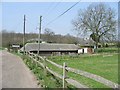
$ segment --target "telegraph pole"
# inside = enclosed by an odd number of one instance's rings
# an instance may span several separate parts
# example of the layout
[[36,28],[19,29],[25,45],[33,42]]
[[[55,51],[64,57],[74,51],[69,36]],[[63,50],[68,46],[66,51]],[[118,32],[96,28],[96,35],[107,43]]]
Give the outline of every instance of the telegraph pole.
[[39,29],[38,42],[39,46],[38,47],[38,56],[39,54],[40,46],[41,34],[41,26],[42,16],[40,16],[40,24]]
[[25,54],[25,24],[26,18],[24,14],[24,20],[23,33],[24,33],[23,36],[23,46],[24,56]]

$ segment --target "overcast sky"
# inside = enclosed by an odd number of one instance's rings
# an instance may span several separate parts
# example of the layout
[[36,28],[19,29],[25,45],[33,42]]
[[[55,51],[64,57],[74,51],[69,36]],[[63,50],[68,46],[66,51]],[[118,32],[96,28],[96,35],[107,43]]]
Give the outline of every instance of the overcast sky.
[[[52,23],[47,26],[45,25],[48,23],[52,20],[54,19],[70,7],[77,2],[2,2],[2,25],[0,22],[1,27],[0,25],[1,30],[4,29],[9,30],[7,31],[23,32],[23,19],[24,13],[26,16],[26,32],[29,32],[38,33],[38,29],[37,28],[39,25],[39,17],[41,14],[42,18],[42,33],[44,29],[45,28],[49,28],[57,34],[61,34],[65,35],[69,33],[69,34],[74,35],[75,35],[75,32],[71,29],[73,29],[71,22],[75,17],[76,19],[77,14],[79,9],[83,9],[83,10],[88,7],[91,3],[95,3],[93,2],[80,2],[74,7],[61,17],[56,20]],[[105,2],[105,4],[115,9],[118,14],[118,3],[116,2]],[[60,1],[62,0],[58,0]]]

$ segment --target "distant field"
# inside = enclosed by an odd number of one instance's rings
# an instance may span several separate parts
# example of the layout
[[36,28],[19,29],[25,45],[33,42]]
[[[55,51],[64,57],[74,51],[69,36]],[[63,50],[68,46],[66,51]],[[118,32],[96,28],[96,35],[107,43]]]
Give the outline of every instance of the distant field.
[[[87,55],[71,56],[56,56],[50,57],[48,58],[58,64],[63,65],[63,62],[66,62],[67,66],[70,67],[86,71],[94,74],[99,75],[103,77],[116,83],[118,83],[118,54],[111,54],[107,55],[108,54],[104,55],[92,55],[94,56]],[[75,79],[84,84],[88,86],[93,88],[97,88],[102,87],[102,88],[106,88],[108,87],[104,85],[95,81],[79,75],[72,73],[68,73],[69,78],[70,77],[74,77],[72,78]],[[61,74],[62,72],[63,71],[59,69],[54,66],[50,65],[48,66],[50,67],[55,71]]]
[[98,48],[98,53],[118,53],[118,48],[116,47],[110,47],[106,48]]

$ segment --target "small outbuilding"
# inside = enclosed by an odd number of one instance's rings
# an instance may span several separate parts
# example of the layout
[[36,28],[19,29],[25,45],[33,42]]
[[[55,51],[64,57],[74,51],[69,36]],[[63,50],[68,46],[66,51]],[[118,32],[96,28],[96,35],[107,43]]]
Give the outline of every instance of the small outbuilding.
[[12,44],[10,48],[12,51],[16,52],[20,49],[20,45],[18,44]]
[[79,42],[78,46],[82,47],[79,49],[78,50],[78,54],[79,54],[83,53],[82,54],[86,53],[90,54],[94,53],[94,48],[95,42],[90,38],[88,39],[84,39]]
[[94,53],[94,49],[92,48],[86,48],[88,47],[84,48],[78,49],[78,54],[85,54],[83,53],[93,54]]

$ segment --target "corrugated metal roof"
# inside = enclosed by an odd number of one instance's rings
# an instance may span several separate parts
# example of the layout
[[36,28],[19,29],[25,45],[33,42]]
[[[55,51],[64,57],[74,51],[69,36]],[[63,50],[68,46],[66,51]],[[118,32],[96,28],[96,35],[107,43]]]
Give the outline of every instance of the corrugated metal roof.
[[[40,51],[69,51],[78,50],[79,48],[77,45],[73,44],[64,44],[50,43],[40,43]],[[37,51],[39,46],[39,44],[37,43],[27,43],[25,46],[25,51]],[[21,51],[23,51],[23,47],[22,46]]]

